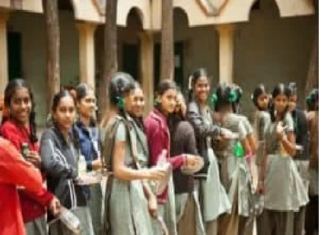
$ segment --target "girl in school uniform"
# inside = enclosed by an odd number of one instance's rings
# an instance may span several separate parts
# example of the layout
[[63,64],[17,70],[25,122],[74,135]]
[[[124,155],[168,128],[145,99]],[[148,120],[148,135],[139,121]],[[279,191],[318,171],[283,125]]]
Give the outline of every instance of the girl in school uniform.
[[142,153],[140,149],[135,147],[140,138],[137,137],[132,122],[134,121],[130,115],[133,114],[136,84],[133,78],[129,74],[118,72],[113,75],[109,87],[109,99],[111,112],[106,124],[103,128],[105,131],[102,154],[110,174],[107,181],[105,199],[104,226],[104,233],[112,235],[150,235],[154,234],[152,230],[152,222],[149,211],[156,215],[156,203],[155,196],[151,191],[146,181],[150,180],[154,181],[162,179],[165,175],[165,170],[156,168],[147,169],[140,167],[140,162],[147,161],[146,156]]
[[226,189],[232,205],[231,214],[226,214],[221,216],[219,225],[219,234],[244,234],[247,220],[250,216],[250,212],[252,208],[251,201],[251,174],[248,160],[246,156],[250,157],[251,148],[247,136],[246,124],[241,115],[236,114],[233,105],[237,100],[237,92],[234,87],[226,83],[222,83],[217,88],[212,97],[216,112],[218,113],[219,118],[218,123],[221,127],[226,128],[238,134],[238,138],[234,140],[220,140],[221,149],[216,152],[216,154],[220,160],[221,172],[221,180]]
[[212,112],[208,104],[208,100],[210,88],[209,80],[207,72],[205,69],[197,69],[192,75],[189,82],[189,101],[187,113],[187,118],[193,126],[195,133],[197,147],[199,155],[204,158],[204,166],[201,171],[195,174],[196,181],[198,186],[201,209],[206,232],[207,235],[213,235],[217,234],[218,220],[219,216],[230,211],[231,207],[229,199],[225,189],[220,180],[219,165],[218,167],[217,158],[213,151],[211,143],[213,138],[220,136],[226,138],[232,134],[232,132],[213,123]]
[[[297,150],[295,156],[293,156],[294,161],[296,165],[298,171],[303,181],[306,190],[308,193],[309,181],[309,177],[308,170],[309,166],[308,155],[308,135],[304,133],[308,133],[308,124],[305,112],[297,107],[298,98],[297,95],[297,86],[295,82],[291,82],[288,86],[291,91],[291,95],[289,99],[289,111],[293,119],[294,125],[294,131],[296,139],[296,144],[302,147],[302,149]],[[304,234],[305,226],[305,221],[306,205],[305,207],[301,207],[299,211],[294,214],[294,235],[300,235]]]
[[[93,88],[85,83],[80,83],[75,89],[75,93],[76,105],[78,113],[78,119],[75,124],[75,127],[77,131],[80,144],[80,149],[81,153],[85,158],[87,167],[87,171],[98,171],[102,169],[102,162],[100,158],[99,141],[99,131],[94,118],[95,116],[96,100]],[[85,191],[89,205],[95,235],[101,235],[102,231],[102,208],[103,196],[101,187],[100,182],[89,187],[85,187]]]
[[[166,151],[166,159],[171,165],[173,170],[178,169],[186,164],[190,165],[192,164],[196,164],[195,156],[183,153],[175,156],[171,156],[170,149],[170,140],[171,142],[170,134],[167,122],[169,117],[174,111],[176,104],[176,100],[177,92],[175,83],[169,80],[161,81],[157,89],[157,95],[155,109],[149,114],[144,123],[148,141],[150,155],[149,162],[150,166],[154,166],[158,163],[160,154],[164,151]],[[169,183],[164,191],[158,196],[159,210],[159,214],[165,221],[169,231],[170,235],[177,235],[177,228],[175,207],[174,188],[172,176]],[[161,234],[158,226],[154,226],[155,234]]]
[[292,118],[288,110],[289,105],[288,101],[291,94],[290,89],[283,84],[278,84],[274,89],[272,93],[272,103],[270,109],[270,114],[271,122],[266,126],[264,135],[265,143],[264,158],[261,166],[258,185],[258,192],[264,194],[264,209],[262,213],[257,219],[257,226],[258,234],[266,235],[271,234],[290,235],[294,235],[293,229],[294,225],[293,217],[294,213],[307,204],[308,200],[308,196],[300,176],[292,158],[295,154],[296,150],[295,143],[294,127]]
[[[39,144],[36,133],[35,114],[34,110],[35,106],[32,91],[24,79],[17,79],[9,82],[5,90],[4,105],[8,112],[4,111],[9,115],[3,117],[0,131],[3,138],[8,139],[16,148],[21,153],[23,144],[29,147],[25,159],[34,165],[34,166],[38,171],[42,171],[41,162],[41,158],[39,154]],[[25,227],[28,235],[46,235],[47,233],[46,221],[45,217],[47,207],[53,213],[60,205],[59,200],[44,188],[36,194],[27,190],[21,189],[18,190]]]
[[[76,106],[74,99],[70,93],[66,90],[62,90],[53,97],[51,112],[53,126],[45,130],[42,135],[41,140],[40,150],[43,162],[42,161],[43,168],[47,175],[48,189],[58,197],[62,205],[69,210],[78,218],[81,223],[82,230],[81,235],[94,235],[90,211],[84,191],[84,186],[78,185],[83,179],[81,172],[85,169],[79,169],[81,159],[80,152],[80,145],[78,135],[73,127],[76,113]],[[50,225],[49,229],[51,235],[67,235],[72,233],[60,220],[56,221],[52,221],[53,217],[49,216]]]

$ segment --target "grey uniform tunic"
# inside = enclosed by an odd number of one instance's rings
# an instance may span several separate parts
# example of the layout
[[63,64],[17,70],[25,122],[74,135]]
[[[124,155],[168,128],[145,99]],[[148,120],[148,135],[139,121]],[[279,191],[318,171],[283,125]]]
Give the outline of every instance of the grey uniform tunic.
[[[251,208],[250,202],[251,194],[251,177],[248,165],[244,157],[239,158],[234,156],[234,147],[236,140],[228,141],[225,149],[219,155],[223,157],[221,162],[222,166],[222,175],[223,183],[228,193],[228,194],[232,204],[237,195],[238,201],[238,214],[245,217],[249,216]],[[225,116],[221,126],[239,134],[239,141],[245,139],[247,135],[246,127],[241,117],[235,114],[231,113]]]
[[[202,206],[203,214],[203,218],[205,222],[216,220],[221,214],[225,213],[229,213],[231,209],[231,203],[225,189],[220,180],[220,174],[219,170],[218,161],[211,146],[211,141],[210,137],[207,137],[208,155],[209,160],[210,164],[208,170],[207,179],[202,181],[202,190],[199,191],[204,193],[202,194],[204,203]],[[202,116],[205,124],[209,125],[213,124],[212,118],[209,112],[211,112],[207,108],[202,111]]]
[[[147,204],[147,201],[145,197],[142,184],[140,180],[124,181],[114,177],[112,183],[110,201],[110,212],[109,210],[111,225],[111,235],[153,235],[152,226]],[[122,142],[126,142],[125,157],[125,165],[130,167],[134,166],[131,154],[130,144],[126,127],[123,122],[118,125],[115,139],[115,143],[122,141]],[[131,129],[130,134],[135,138],[136,138],[134,129]],[[139,154],[138,158],[145,162],[143,155]]]
[[[158,205],[158,214],[162,216],[170,233],[176,235],[177,231],[176,232],[175,205],[174,194],[173,181],[170,181],[168,195],[168,199],[165,205]],[[149,163],[148,160],[149,152],[147,138],[145,134],[133,120],[130,121],[134,129],[136,136],[137,159],[139,163],[142,168],[148,168]],[[163,231],[162,231],[161,227],[156,219],[150,218],[151,226],[152,224],[152,235],[163,235]],[[154,187],[152,183],[148,181],[149,187],[150,185],[152,190],[154,193]]]
[[[282,146],[276,138],[276,123],[270,122],[265,129],[265,142],[267,158],[265,173],[265,178],[264,182],[265,186],[264,207],[269,210],[284,211],[298,211],[300,207],[306,205],[308,201],[308,196],[300,176],[292,158],[284,151]],[[294,130],[293,121],[290,114],[287,113],[283,121],[283,126],[287,126],[287,132],[293,132]]]

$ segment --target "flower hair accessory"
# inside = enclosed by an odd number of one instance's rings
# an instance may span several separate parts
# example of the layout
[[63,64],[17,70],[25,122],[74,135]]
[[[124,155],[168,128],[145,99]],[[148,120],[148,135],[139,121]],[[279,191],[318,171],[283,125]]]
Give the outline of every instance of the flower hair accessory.
[[188,90],[192,90],[192,84],[193,76],[191,75],[188,80]]
[[212,93],[211,100],[212,102],[214,106],[215,106],[218,100],[218,96],[214,93],[213,95]]
[[121,109],[123,109],[125,105],[125,103],[124,99],[119,96],[116,97],[118,107]]

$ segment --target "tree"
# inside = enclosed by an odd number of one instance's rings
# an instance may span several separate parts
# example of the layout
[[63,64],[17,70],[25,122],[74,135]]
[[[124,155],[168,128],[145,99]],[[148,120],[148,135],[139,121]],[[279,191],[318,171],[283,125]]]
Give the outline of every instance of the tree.
[[312,50],[309,64],[309,68],[306,81],[305,91],[305,95],[307,96],[311,89],[316,87],[317,89],[319,86],[319,67],[318,69],[319,63],[319,53],[318,49],[319,45],[318,46],[319,41],[318,20],[318,0],[314,0],[314,4],[316,11],[316,17],[317,19],[315,27],[316,27],[315,32],[315,37]]
[[161,47],[161,57],[160,64],[161,62],[160,69],[161,67],[160,74],[160,80],[167,79],[174,79],[174,49],[173,26],[173,0],[163,0],[162,3],[162,14]]
[[58,0],[43,0],[42,2],[44,11],[46,27],[46,65],[47,89],[47,95],[46,99],[47,107],[47,112],[50,113],[50,109],[52,100],[55,93],[59,91],[60,83],[60,31],[59,27],[58,6]]
[[101,119],[103,115],[107,110],[109,104],[108,101],[108,86],[112,76],[117,70],[118,66],[117,57],[117,0],[106,0],[106,8],[105,19],[106,17],[104,32],[104,47],[103,70],[101,84],[99,88],[99,109],[100,111],[99,116]]

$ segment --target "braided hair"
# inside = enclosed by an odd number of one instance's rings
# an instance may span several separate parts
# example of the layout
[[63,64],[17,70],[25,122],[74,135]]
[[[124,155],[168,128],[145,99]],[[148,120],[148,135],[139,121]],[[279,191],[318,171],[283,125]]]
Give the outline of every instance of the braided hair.
[[117,107],[119,111],[119,115],[120,115],[125,118],[126,118],[125,106],[125,102],[124,99],[130,92],[136,88],[136,84],[134,79],[130,74],[122,72],[118,72],[113,75],[108,88],[109,97],[109,101],[112,106]]
[[[233,108],[233,104],[237,102],[238,99],[237,94],[238,96],[236,88],[227,83],[221,83],[216,89],[214,93],[212,95],[212,102],[214,106],[214,110],[218,112],[219,111],[225,106],[232,105],[232,110]],[[235,112],[235,110],[232,111]]]

